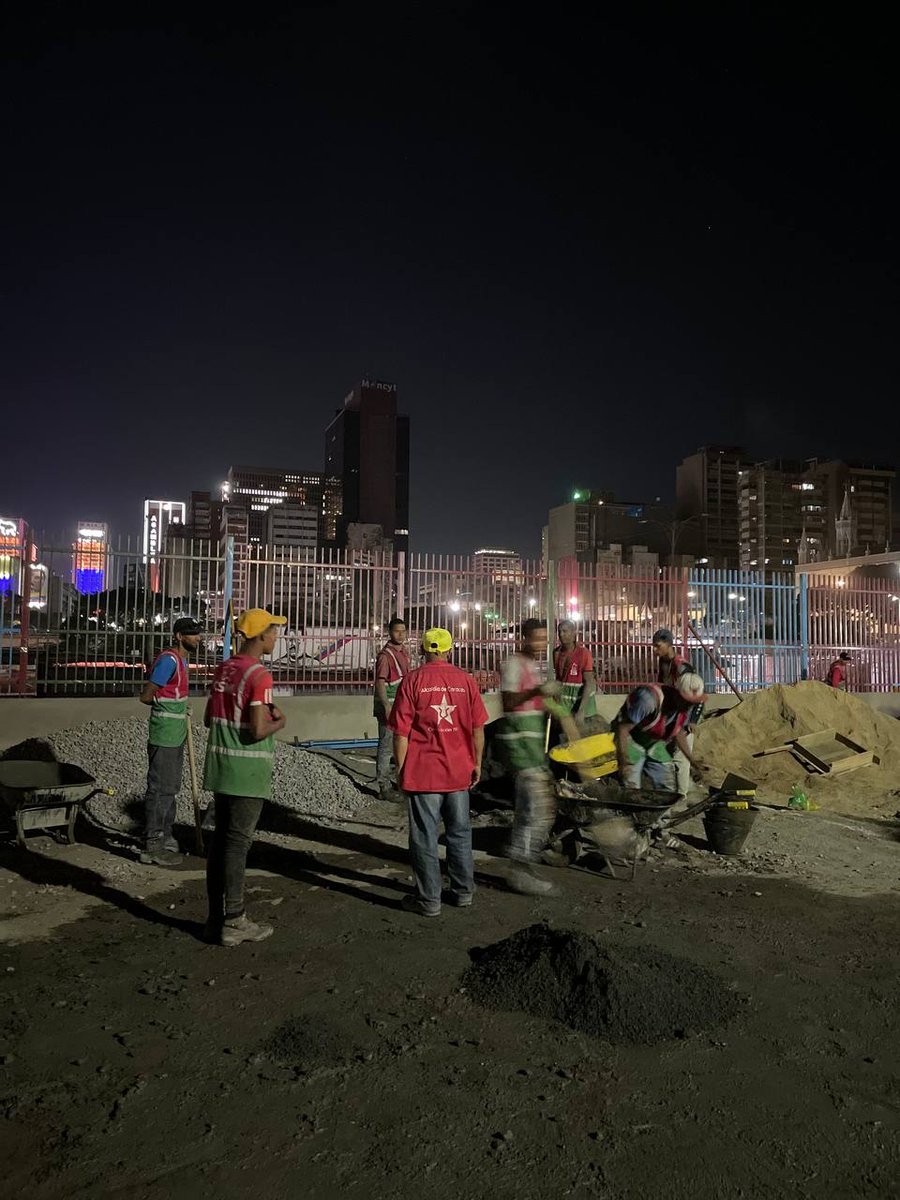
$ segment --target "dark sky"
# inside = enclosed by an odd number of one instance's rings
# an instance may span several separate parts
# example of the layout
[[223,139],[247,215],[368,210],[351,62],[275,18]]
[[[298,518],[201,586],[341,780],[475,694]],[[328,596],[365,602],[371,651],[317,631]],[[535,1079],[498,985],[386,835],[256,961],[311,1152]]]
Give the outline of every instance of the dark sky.
[[637,499],[673,493],[675,462],[704,441],[744,442],[757,457],[830,455],[896,461],[896,76],[888,37],[871,16],[772,18],[631,7],[624,17],[585,16],[573,6],[434,5],[259,7],[239,23],[168,19],[161,7],[143,24],[127,10],[91,23],[86,6],[36,5],[3,32],[4,313],[0,368],[6,413],[0,511],[63,530],[80,518],[107,519],[117,532],[137,531],[142,498],[216,485],[232,460],[321,469],[325,422],[361,375],[396,381],[412,423],[412,548],[462,552],[491,541],[535,552],[547,509],[581,483]]

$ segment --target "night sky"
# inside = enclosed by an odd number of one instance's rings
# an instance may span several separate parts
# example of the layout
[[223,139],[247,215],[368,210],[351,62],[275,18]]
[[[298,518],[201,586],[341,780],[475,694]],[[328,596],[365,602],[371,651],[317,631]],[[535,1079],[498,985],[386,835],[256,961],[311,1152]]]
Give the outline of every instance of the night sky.
[[888,32],[864,17],[767,18],[634,7],[623,18],[585,16],[573,6],[433,5],[320,5],[288,11],[261,5],[240,23],[168,19],[159,7],[145,25],[127,9],[90,24],[81,6],[34,5],[3,32],[4,314],[0,367],[6,414],[0,512],[67,532],[78,518],[109,520],[115,532],[137,532],[143,496],[186,497],[191,488],[215,487],[232,461],[322,469],[324,425],[363,375],[395,381],[412,422],[411,548],[460,552],[493,542],[536,553],[547,510],[578,485],[612,489],[628,500],[673,495],[675,462],[704,441],[744,442],[756,457],[832,455],[896,462],[896,83]]

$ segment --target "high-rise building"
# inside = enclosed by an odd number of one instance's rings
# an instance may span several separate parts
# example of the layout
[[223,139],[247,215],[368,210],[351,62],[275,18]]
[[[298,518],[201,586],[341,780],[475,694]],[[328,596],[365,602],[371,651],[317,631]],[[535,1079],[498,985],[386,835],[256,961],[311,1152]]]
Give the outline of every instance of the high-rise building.
[[[852,557],[881,552],[890,547],[893,535],[892,492],[896,471],[887,465],[812,459],[808,463],[809,477],[820,485],[828,523],[828,557]],[[845,554],[846,542],[839,554],[836,523],[847,498],[850,518],[849,540],[850,552]]]
[[[636,550],[669,556],[673,537],[671,515],[659,504],[616,500],[612,492],[578,489],[569,502],[551,509],[544,544],[546,556],[552,562],[573,558],[585,563],[609,560],[610,549],[618,561],[624,561]],[[682,551],[683,547],[676,535],[677,551]]]
[[365,379],[353,388],[327,428],[325,436],[325,472],[341,477],[343,485],[343,511],[338,540],[346,540],[346,528],[350,523],[375,524],[382,526],[386,543],[391,543],[395,550],[407,550],[409,534],[409,417],[398,412],[397,384]]
[[803,462],[772,461],[744,467],[741,474],[740,501],[740,565],[745,568],[778,569],[798,564],[881,552],[890,546],[892,538],[892,485],[895,472],[890,467],[811,459]]
[[523,577],[522,556],[514,549],[484,547],[475,550],[473,557],[476,575],[485,577],[494,583],[520,583]]
[[338,524],[342,511],[342,484],[337,475],[275,468],[233,465],[223,486],[223,501],[233,507],[243,504],[248,512],[248,537],[252,544],[263,544],[266,540],[269,512],[274,506],[290,503],[315,509],[317,516],[317,536],[320,544],[334,543],[338,534]]
[[[823,557],[827,540],[826,515],[820,482],[810,478],[806,463],[786,460],[773,460],[742,467],[740,477],[740,567],[747,569],[766,569],[775,570],[796,566],[802,553],[818,558]],[[805,538],[805,551],[800,550]]]
[[143,548],[145,575],[152,592],[160,591],[160,577],[159,562],[171,526],[180,526],[182,532],[186,524],[186,504],[181,501],[154,499],[145,499],[143,507]]
[[292,547],[314,551],[318,545],[319,516],[316,508],[293,503],[285,503],[271,507],[267,518],[266,545],[274,547]]
[[0,603],[3,596],[20,594],[22,589],[22,568],[26,552],[26,524],[23,518],[0,517]]
[[73,546],[73,557],[72,580],[77,591],[82,594],[95,594],[103,591],[109,584],[106,578],[108,554],[108,524],[101,522],[79,521],[76,540]]
[[749,465],[744,449],[736,446],[711,445],[702,447],[679,463],[676,473],[676,516],[681,522],[688,521],[697,527],[691,538],[703,557],[720,566],[736,566],[739,558],[740,544],[740,490],[741,472]]

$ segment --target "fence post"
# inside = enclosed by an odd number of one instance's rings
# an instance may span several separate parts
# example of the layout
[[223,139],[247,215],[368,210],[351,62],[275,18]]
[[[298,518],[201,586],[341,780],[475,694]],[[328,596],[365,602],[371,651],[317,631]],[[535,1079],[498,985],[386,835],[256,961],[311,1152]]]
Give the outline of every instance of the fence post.
[[223,661],[227,661],[231,657],[232,649],[234,558],[234,536],[227,536],[226,541],[224,595],[224,606],[225,618],[223,640]]
[[683,653],[689,660],[688,645],[689,615],[688,610],[689,570],[686,566],[681,569],[682,583],[681,593],[682,609],[682,623],[681,636]]
[[547,569],[547,593],[546,597],[547,607],[547,639],[548,647],[547,654],[548,658],[549,678],[554,679],[553,649],[554,651],[557,613],[558,564],[548,558]]
[[20,602],[20,637],[18,679],[18,690],[20,695],[25,695],[28,688],[28,668],[30,621],[32,536],[30,529],[25,532],[22,549],[21,595]]
[[807,680],[809,676],[809,623],[808,600],[808,576],[806,572],[800,572],[800,680]]
[[401,618],[404,618],[406,587],[406,551],[397,551],[396,605],[396,615]]

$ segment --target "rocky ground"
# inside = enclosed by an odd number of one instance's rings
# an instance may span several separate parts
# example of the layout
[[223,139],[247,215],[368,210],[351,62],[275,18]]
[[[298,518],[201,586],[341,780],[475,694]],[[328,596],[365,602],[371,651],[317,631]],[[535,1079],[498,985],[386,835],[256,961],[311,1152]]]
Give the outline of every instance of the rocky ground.
[[[130,839],[83,826],[74,848],[37,835],[23,854],[5,834],[0,851],[0,1144],[7,1194],[41,1200],[81,1197],[313,1197],[528,1200],[533,1197],[879,1197],[896,1194],[900,1183],[899,843],[896,823],[763,809],[745,854],[732,862],[708,854],[699,822],[685,827],[680,850],[656,852],[629,883],[575,868],[546,873],[562,885],[558,897],[537,901],[513,895],[504,886],[503,816],[482,813],[475,821],[479,885],[475,906],[426,921],[397,908],[408,885],[402,809],[374,801],[352,821],[323,823],[283,809],[272,813],[251,857],[251,909],[277,926],[271,941],[227,951],[198,940],[204,909],[202,861],[189,856],[178,872],[138,866]],[[522,960],[522,929],[547,922],[554,936],[525,939],[551,955],[531,964],[538,980],[567,971],[582,998],[602,993],[613,1039],[535,1013],[503,987],[480,993],[472,965],[505,961],[478,952],[511,937]],[[666,1020],[675,980],[690,1006],[688,1019]]]

